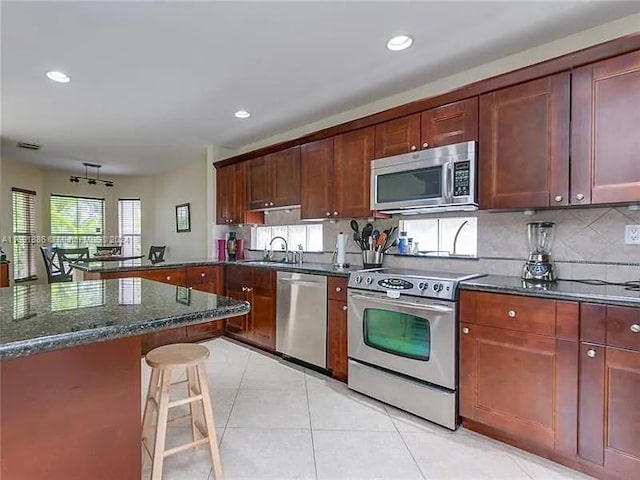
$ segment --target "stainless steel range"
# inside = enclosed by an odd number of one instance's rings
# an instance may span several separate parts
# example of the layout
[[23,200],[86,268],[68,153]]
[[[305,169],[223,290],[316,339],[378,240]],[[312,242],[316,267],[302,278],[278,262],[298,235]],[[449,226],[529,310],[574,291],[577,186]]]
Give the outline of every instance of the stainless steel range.
[[349,364],[348,383],[350,388],[452,429],[457,428],[457,368],[458,282],[483,275],[408,270],[378,269],[351,273],[348,286],[348,348]]

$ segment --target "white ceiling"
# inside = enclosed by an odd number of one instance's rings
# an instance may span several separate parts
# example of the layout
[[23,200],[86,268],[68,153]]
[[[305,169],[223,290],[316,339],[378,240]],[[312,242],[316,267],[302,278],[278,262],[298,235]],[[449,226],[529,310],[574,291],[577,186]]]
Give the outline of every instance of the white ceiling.
[[[81,170],[81,161],[103,163],[102,174],[134,174],[158,172],[204,156],[205,144],[238,147],[287,130],[602,23],[639,11],[640,2],[236,2],[2,2],[1,74],[3,154],[50,167]],[[389,37],[407,31],[416,37],[413,48],[394,54],[383,47]],[[54,84],[43,75],[51,69],[65,71],[73,80],[68,84]],[[17,141],[43,144],[42,151],[34,153],[14,148]],[[253,113],[249,120],[235,119],[232,112],[245,108]]]

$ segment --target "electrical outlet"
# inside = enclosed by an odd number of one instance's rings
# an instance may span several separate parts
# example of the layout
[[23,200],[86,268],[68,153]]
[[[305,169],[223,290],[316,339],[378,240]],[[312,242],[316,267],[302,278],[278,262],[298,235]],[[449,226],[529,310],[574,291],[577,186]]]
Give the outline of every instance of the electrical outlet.
[[626,225],[625,230],[625,244],[630,245],[640,245],[640,225]]

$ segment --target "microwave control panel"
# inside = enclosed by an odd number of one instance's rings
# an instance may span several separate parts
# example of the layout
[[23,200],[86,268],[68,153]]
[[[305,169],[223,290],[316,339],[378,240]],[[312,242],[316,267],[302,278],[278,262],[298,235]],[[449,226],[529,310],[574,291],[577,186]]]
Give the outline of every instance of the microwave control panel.
[[463,162],[458,162],[454,164],[454,173],[453,186],[454,196],[466,196],[470,195],[470,169],[471,165],[470,161],[465,161]]

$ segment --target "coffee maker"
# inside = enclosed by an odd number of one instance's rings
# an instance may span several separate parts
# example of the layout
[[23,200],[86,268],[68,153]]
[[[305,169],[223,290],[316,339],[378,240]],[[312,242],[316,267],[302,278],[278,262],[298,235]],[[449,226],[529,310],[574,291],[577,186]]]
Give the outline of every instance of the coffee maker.
[[532,280],[546,282],[551,282],[556,280],[556,276],[553,262],[551,260],[550,254],[555,236],[555,223],[551,222],[540,221],[527,223],[527,234],[530,252],[528,259],[523,267],[522,278],[525,280]]

